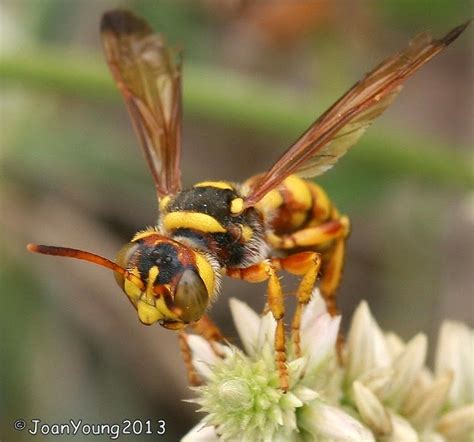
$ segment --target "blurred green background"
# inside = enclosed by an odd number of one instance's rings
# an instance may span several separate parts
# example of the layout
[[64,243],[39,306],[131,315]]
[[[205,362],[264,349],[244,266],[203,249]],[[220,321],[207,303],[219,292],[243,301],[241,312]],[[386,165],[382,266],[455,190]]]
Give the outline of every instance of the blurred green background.
[[[414,34],[428,29],[438,37],[470,16],[471,1],[289,1],[203,0],[199,1],[129,0],[1,0],[0,5],[0,125],[0,215],[0,439],[18,441],[33,439],[26,432],[15,433],[11,426],[15,418],[38,418],[50,423],[81,418],[89,422],[120,422],[124,419],[166,419],[168,429],[162,440],[177,440],[199,419],[194,406],[180,401],[190,396],[175,334],[159,327],[143,327],[110,273],[85,263],[27,254],[25,244],[31,241],[82,248],[110,257],[138,230],[155,222],[156,210],[153,184],[139,150],[124,107],[101,55],[98,27],[101,14],[108,9],[124,6],[146,17],[155,28],[184,49],[184,135],[182,172],[185,186],[204,179],[227,179],[240,181],[267,168],[318,115],[377,62],[406,45]],[[340,210],[350,216],[353,224],[340,300],[346,323],[359,300],[367,298],[383,329],[392,329],[406,339],[421,329],[434,339],[441,320],[447,317],[473,323],[472,273],[474,225],[472,151],[472,28],[410,80],[394,105],[338,165],[320,180]],[[232,338],[227,298],[235,295],[260,309],[264,304],[264,286],[227,281],[211,315]],[[129,440],[144,440],[148,437],[129,436]]]

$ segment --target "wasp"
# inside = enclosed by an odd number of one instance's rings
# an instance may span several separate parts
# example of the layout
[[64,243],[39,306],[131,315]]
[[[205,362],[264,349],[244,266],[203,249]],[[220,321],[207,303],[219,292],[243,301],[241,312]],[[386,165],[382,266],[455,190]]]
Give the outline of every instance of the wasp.
[[101,34],[106,60],[118,88],[122,94],[155,184],[159,210],[157,225],[139,232],[119,252],[115,262],[89,252],[69,248],[29,244],[28,249],[33,252],[85,260],[112,270],[118,283],[136,310],[140,321],[147,325],[158,323],[166,328],[180,331],[180,340],[191,381],[197,382],[192,373],[190,353],[183,327],[190,325],[212,342],[222,338],[218,329],[205,314],[218,295],[223,275],[254,283],[267,281],[267,308],[276,320],[275,355],[281,389],[288,390],[284,321],[284,298],[278,275],[283,270],[301,277],[296,293],[297,305],[292,322],[292,340],[296,355],[301,354],[299,331],[302,311],[309,301],[318,277],[320,290],[332,316],[338,313],[335,297],[343,269],[346,240],[350,231],[349,218],[338,211],[322,188],[308,179],[325,173],[354,145],[367,128],[393,101],[400,91],[405,80],[457,38],[468,24],[458,26],[441,39],[433,39],[427,34],[421,34],[411,41],[408,47],[384,61],[358,82],[308,128],[304,134],[264,173],[253,177],[241,184],[224,181],[204,181],[182,190],[180,168],[182,111],[181,60],[179,52],[166,45],[162,36],[154,32],[145,20],[126,10],[112,10],[102,15]]

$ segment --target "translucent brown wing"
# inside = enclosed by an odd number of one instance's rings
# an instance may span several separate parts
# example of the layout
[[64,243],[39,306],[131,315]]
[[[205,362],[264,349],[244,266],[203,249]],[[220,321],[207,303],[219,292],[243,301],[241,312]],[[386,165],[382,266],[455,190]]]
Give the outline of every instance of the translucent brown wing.
[[103,45],[107,62],[118,87],[123,95],[135,130],[139,139],[154,180],[159,197],[177,192],[181,187],[179,163],[181,143],[181,64],[177,53],[166,46],[162,36],[154,33],[146,21],[125,10],[114,10],[105,13],[102,18],[101,31]]
[[263,177],[252,186],[245,202],[246,208],[253,205],[291,174],[295,174],[305,177],[313,177],[323,173],[334,165],[360,137],[375,118],[382,114],[399,93],[405,80],[459,36],[468,24],[468,22],[453,29],[445,37],[434,41],[429,34],[420,34],[412,40],[407,48],[384,61],[357,83],[328,110],[312,124],[308,130],[282,155]]

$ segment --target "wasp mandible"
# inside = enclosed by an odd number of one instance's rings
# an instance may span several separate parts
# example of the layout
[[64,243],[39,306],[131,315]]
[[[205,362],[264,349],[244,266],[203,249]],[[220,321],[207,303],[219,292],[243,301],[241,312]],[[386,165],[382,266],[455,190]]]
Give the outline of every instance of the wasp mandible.
[[309,300],[319,275],[321,292],[332,315],[337,313],[335,294],[341,278],[345,252],[345,242],[350,230],[349,217],[340,214],[321,187],[304,179],[320,175],[333,166],[361,136],[367,128],[392,102],[401,90],[404,81],[461,34],[467,23],[455,28],[438,41],[422,33],[411,41],[407,48],[384,61],[358,82],[308,128],[304,134],[264,173],[239,184],[223,181],[204,181],[182,190],[179,164],[181,151],[181,60],[178,52],[167,46],[162,36],[154,33],[147,22],[127,10],[112,10],[102,16],[101,33],[105,56],[113,77],[123,97],[155,184],[159,208],[159,218],[156,226],[137,233],[119,252],[115,262],[89,252],[68,248],[29,244],[28,249],[33,252],[85,260],[113,270],[117,281],[137,311],[140,322],[149,325],[157,323],[169,329],[180,330],[181,344],[192,381],[196,381],[191,369],[189,353],[183,328],[190,323],[210,341],[221,339],[220,332],[206,315],[209,305],[216,299],[223,274],[251,282],[267,281],[267,305],[277,323],[275,338],[276,363],[282,390],[288,390],[288,373],[286,364],[283,293],[277,274],[283,269],[302,278],[296,292],[297,305],[292,324],[292,339],[296,354],[300,353],[299,331],[302,311]]

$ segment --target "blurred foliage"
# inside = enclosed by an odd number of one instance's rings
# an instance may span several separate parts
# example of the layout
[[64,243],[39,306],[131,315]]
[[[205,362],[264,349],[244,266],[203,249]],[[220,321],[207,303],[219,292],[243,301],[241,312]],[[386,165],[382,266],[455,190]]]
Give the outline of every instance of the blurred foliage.
[[420,29],[424,28],[426,23],[429,22],[431,26],[437,28],[432,30],[443,29],[447,23],[453,23],[457,21],[464,20],[471,16],[472,10],[472,5],[471,1],[461,0],[454,5],[452,1],[448,0],[419,0],[415,1],[407,0],[384,0],[380,2],[380,12],[387,26],[393,25],[411,32],[419,32]]
[[[227,72],[188,64],[185,69],[184,98],[185,111],[196,117],[212,119],[222,123],[228,122],[247,130],[257,130],[287,137],[295,133],[310,122],[315,114],[321,113],[323,109],[315,112],[315,105],[307,103],[307,99],[299,100],[299,105],[290,105],[296,99],[277,85],[269,85],[246,78],[231,76]],[[474,173],[464,153],[450,151],[437,140],[427,140],[426,136],[419,139],[413,134],[402,134],[390,131],[379,131],[379,134],[367,134],[354,156],[349,156],[344,167],[348,170],[369,170],[379,178],[406,174],[438,184],[455,185],[470,188],[474,182]],[[3,57],[0,66],[0,74],[4,80],[27,87],[33,87],[74,97],[102,102],[111,99],[118,101],[118,95],[113,84],[104,69],[103,62],[99,66],[89,60],[85,64],[80,58],[38,48],[34,53]],[[88,151],[81,151],[79,161],[87,160],[83,155],[89,155]],[[354,174],[341,174],[358,182]],[[372,182],[364,172],[364,183]],[[341,188],[353,188],[345,183]],[[94,150],[90,149],[90,155],[95,155]],[[420,147],[423,143],[430,147]],[[359,166],[355,167],[354,162],[358,162]]]

